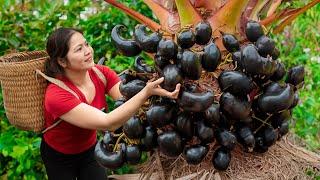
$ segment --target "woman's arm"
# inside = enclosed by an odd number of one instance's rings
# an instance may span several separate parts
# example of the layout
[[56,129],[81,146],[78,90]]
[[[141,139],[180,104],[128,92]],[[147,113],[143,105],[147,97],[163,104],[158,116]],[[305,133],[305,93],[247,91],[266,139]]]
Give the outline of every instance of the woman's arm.
[[116,84],[109,90],[108,95],[114,100],[116,100],[122,97],[122,95],[119,90],[119,88],[121,81],[120,81]]
[[90,129],[94,129],[105,130],[113,131],[122,126],[129,118],[133,116],[149,97],[153,95],[166,96],[172,98],[177,98],[180,88],[180,84],[178,84],[173,92],[169,92],[159,87],[159,84],[163,83],[163,78],[158,79],[158,80],[148,83],[145,88],[144,88],[138,93],[122,105],[114,110],[107,114],[95,108],[84,103],[80,104],[68,112],[62,115],[60,118],[70,123],[79,127]]

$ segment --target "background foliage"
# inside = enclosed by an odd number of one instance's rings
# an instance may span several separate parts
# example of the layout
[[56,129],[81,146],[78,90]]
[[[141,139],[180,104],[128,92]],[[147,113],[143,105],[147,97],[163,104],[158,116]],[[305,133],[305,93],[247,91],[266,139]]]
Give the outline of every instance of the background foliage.
[[[117,24],[125,24],[128,28],[128,33],[123,35],[131,36],[133,28],[137,23],[125,14],[103,2],[98,2],[87,0],[52,1],[32,0],[0,0],[0,56],[12,52],[39,50],[45,49],[46,38],[56,27],[76,27],[83,30],[85,36],[95,50],[95,59],[96,61],[102,57],[108,58],[106,64],[119,73],[133,64],[133,58],[129,58],[118,55],[111,41],[110,33],[113,26]],[[320,45],[319,47],[320,39],[320,3],[301,16],[289,27],[282,33],[273,37],[277,42],[277,46],[281,52],[280,60],[288,67],[304,63],[306,70],[305,86],[300,92],[300,105],[294,109],[291,130],[305,140],[308,148],[319,153],[320,147],[320,86]],[[16,129],[10,125],[5,115],[2,98],[0,93],[0,179],[46,179],[45,172],[40,156],[39,147],[41,139],[41,135]],[[121,0],[127,5],[149,17],[153,18],[150,10],[142,2],[142,0]],[[126,165],[115,173],[129,173],[133,171],[132,167]],[[307,3],[306,1],[294,1],[293,6],[300,6]],[[108,98],[110,105],[110,110],[113,108],[112,103]]]

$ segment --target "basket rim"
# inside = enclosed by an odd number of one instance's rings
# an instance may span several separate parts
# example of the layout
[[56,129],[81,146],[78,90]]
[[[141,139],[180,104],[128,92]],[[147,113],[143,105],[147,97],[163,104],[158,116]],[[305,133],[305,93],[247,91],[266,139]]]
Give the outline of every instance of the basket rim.
[[1,61],[2,59],[0,58],[0,64],[3,65],[17,64],[21,64],[28,63],[41,60],[48,58],[50,57],[48,56],[43,56],[45,57],[41,57],[34,59],[29,59],[22,61],[16,62],[12,61],[14,62],[10,61]]
[[[15,63],[29,61],[36,60],[41,58],[45,58],[49,57],[49,56],[46,51],[42,50],[37,50],[35,51],[28,51],[18,52],[6,54],[0,57],[0,63]],[[24,61],[22,61],[12,62],[13,59],[28,59]],[[36,58],[33,58],[34,57]]]

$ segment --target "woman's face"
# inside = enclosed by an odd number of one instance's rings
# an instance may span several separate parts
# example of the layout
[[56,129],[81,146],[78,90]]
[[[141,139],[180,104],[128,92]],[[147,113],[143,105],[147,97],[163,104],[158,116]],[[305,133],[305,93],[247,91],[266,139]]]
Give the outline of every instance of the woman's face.
[[88,43],[81,33],[77,32],[75,32],[71,37],[69,43],[69,50],[67,54],[67,62],[65,68],[70,70],[77,71],[87,70],[93,67],[94,66],[93,55],[93,49]]

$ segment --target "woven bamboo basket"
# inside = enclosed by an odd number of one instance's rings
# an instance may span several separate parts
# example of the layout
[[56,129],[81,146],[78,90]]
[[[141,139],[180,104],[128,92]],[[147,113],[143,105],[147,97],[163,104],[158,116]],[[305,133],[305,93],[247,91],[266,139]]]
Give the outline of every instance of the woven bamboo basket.
[[42,71],[44,70],[44,62],[49,57],[45,51],[33,51],[29,52],[13,53],[0,57],[0,78],[2,89],[4,106],[6,113],[6,115],[10,123],[20,129],[24,130],[28,130],[36,132],[40,132],[44,127],[43,101],[45,90],[47,83],[45,79],[37,75],[35,70],[38,69]]

